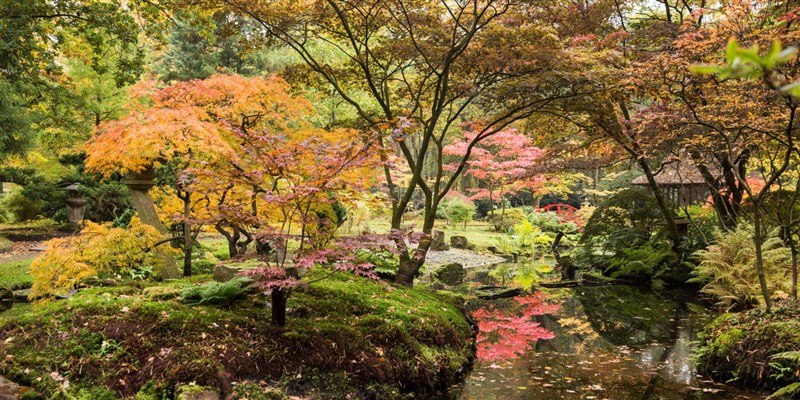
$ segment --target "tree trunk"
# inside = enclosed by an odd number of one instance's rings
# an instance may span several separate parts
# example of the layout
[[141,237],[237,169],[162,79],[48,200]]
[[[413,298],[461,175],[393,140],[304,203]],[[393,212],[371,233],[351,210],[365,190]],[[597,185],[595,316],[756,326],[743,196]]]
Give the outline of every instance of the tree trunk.
[[672,249],[675,253],[679,253],[679,247],[681,242],[681,238],[675,221],[675,217],[671,208],[664,197],[663,193],[657,183],[651,168],[644,158],[640,158],[638,162],[643,171],[648,183],[650,189],[656,200],[658,206],[662,215],[669,240],[672,242]]
[[754,235],[753,241],[755,246],[756,266],[760,287],[765,303],[767,311],[771,310],[772,303],[767,283],[764,269],[763,252],[763,242],[761,212],[760,207],[762,203],[759,198],[759,201],[755,201],[753,205],[753,213]]
[[221,234],[225,237],[228,245],[229,254],[229,258],[234,258],[238,256],[238,251],[237,244],[240,238],[240,235],[238,227],[232,225],[232,233],[227,232],[224,228],[221,222],[220,222],[215,225],[215,229]]
[[796,241],[794,240],[794,236],[791,230],[792,229],[788,229],[788,243],[791,251],[792,273],[791,299],[797,300],[798,271],[798,250]]
[[[409,287],[413,287],[414,279],[418,274],[420,269],[424,263],[426,254],[432,243],[432,239],[430,230],[423,235],[417,247],[411,255],[407,249],[404,242],[401,248],[398,244],[401,249],[400,260],[397,274],[395,279],[395,283]],[[397,239],[397,241],[405,241],[402,237]]]
[[274,326],[283,327],[286,323],[286,310],[288,294],[284,289],[273,289],[271,296],[271,324]]
[[183,271],[184,278],[192,275],[192,254],[193,242],[194,242],[191,230],[191,224],[189,221],[191,214],[191,192],[184,192],[183,200],[184,202],[184,213],[183,234],[184,248]]

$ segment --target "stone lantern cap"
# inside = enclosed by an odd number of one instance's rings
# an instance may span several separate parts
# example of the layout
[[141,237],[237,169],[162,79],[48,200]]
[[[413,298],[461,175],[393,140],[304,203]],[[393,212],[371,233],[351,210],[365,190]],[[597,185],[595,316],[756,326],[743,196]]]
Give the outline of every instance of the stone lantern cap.
[[81,185],[78,183],[73,183],[65,188],[66,191],[71,192],[77,192]]

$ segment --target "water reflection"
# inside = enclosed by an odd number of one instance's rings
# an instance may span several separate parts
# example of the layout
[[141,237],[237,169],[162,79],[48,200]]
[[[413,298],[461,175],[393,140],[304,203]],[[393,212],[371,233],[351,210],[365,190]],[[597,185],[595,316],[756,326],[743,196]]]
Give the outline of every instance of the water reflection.
[[[552,333],[550,340],[543,336],[533,337],[521,351],[504,351],[504,355],[517,355],[512,359],[501,357],[483,357],[464,383],[456,391],[453,398],[464,400],[519,399],[608,399],[612,400],[681,399],[764,399],[763,395],[742,391],[697,377],[690,359],[692,342],[712,316],[708,311],[691,303],[691,297],[681,292],[658,293],[626,286],[604,286],[545,290],[535,298],[542,304],[559,304],[557,309],[543,310],[540,305],[538,311],[553,311],[530,314],[529,318],[540,328]],[[519,303],[506,300],[494,303],[493,309],[509,313]],[[517,310],[514,316],[520,316],[525,312]]]

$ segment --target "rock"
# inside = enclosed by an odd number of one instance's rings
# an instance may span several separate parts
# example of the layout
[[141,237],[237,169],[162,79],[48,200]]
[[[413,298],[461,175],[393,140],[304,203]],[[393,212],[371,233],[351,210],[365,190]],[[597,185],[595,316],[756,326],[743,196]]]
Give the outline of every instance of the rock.
[[444,283],[452,286],[461,284],[466,276],[466,272],[462,264],[458,263],[452,263],[444,266],[438,269],[434,274],[435,277]]
[[449,250],[449,246],[445,242],[445,235],[443,231],[434,230],[432,233],[432,239],[431,250],[438,251],[444,251]]
[[0,400],[17,400],[19,392],[19,386],[0,375]]
[[487,250],[493,254],[497,254],[498,252],[498,250],[496,246],[491,246],[487,247]]
[[177,390],[176,400],[219,400],[220,398],[218,391],[206,387],[198,386],[194,384],[181,386]]
[[30,302],[29,297],[28,297],[31,291],[30,289],[22,289],[24,290],[20,290],[14,291],[14,301],[21,303],[28,303]]
[[0,312],[5,311],[13,307],[14,299],[14,293],[11,289],[4,287],[0,287]]
[[239,269],[223,265],[215,265],[213,272],[213,280],[219,282],[226,282],[231,280],[237,275],[240,270]]
[[450,245],[452,248],[459,249],[467,249],[468,245],[467,237],[463,236],[452,236],[450,239]]

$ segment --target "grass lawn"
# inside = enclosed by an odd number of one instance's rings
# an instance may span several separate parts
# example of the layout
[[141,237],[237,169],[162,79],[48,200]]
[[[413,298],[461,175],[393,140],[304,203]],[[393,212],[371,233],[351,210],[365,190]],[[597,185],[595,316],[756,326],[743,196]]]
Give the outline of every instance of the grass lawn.
[[30,287],[32,285],[33,279],[30,273],[30,267],[31,263],[35,257],[30,255],[30,258],[17,259],[0,262],[0,286],[5,286],[14,289],[22,289]]
[[[467,237],[469,243],[480,249],[495,245],[497,241],[506,236],[505,234],[494,231],[488,222],[477,221],[473,221],[467,224],[466,229],[462,225],[454,226],[447,225],[444,220],[438,221],[434,229],[443,231],[447,242],[449,245],[449,238],[456,235]],[[372,232],[379,233],[386,233],[390,228],[390,224],[388,220],[374,220],[360,226],[356,226],[349,230],[346,226],[341,228],[340,233],[343,235],[354,234],[366,229]],[[422,220],[414,219],[406,220],[404,225],[413,227],[417,231],[421,230],[422,224]]]

